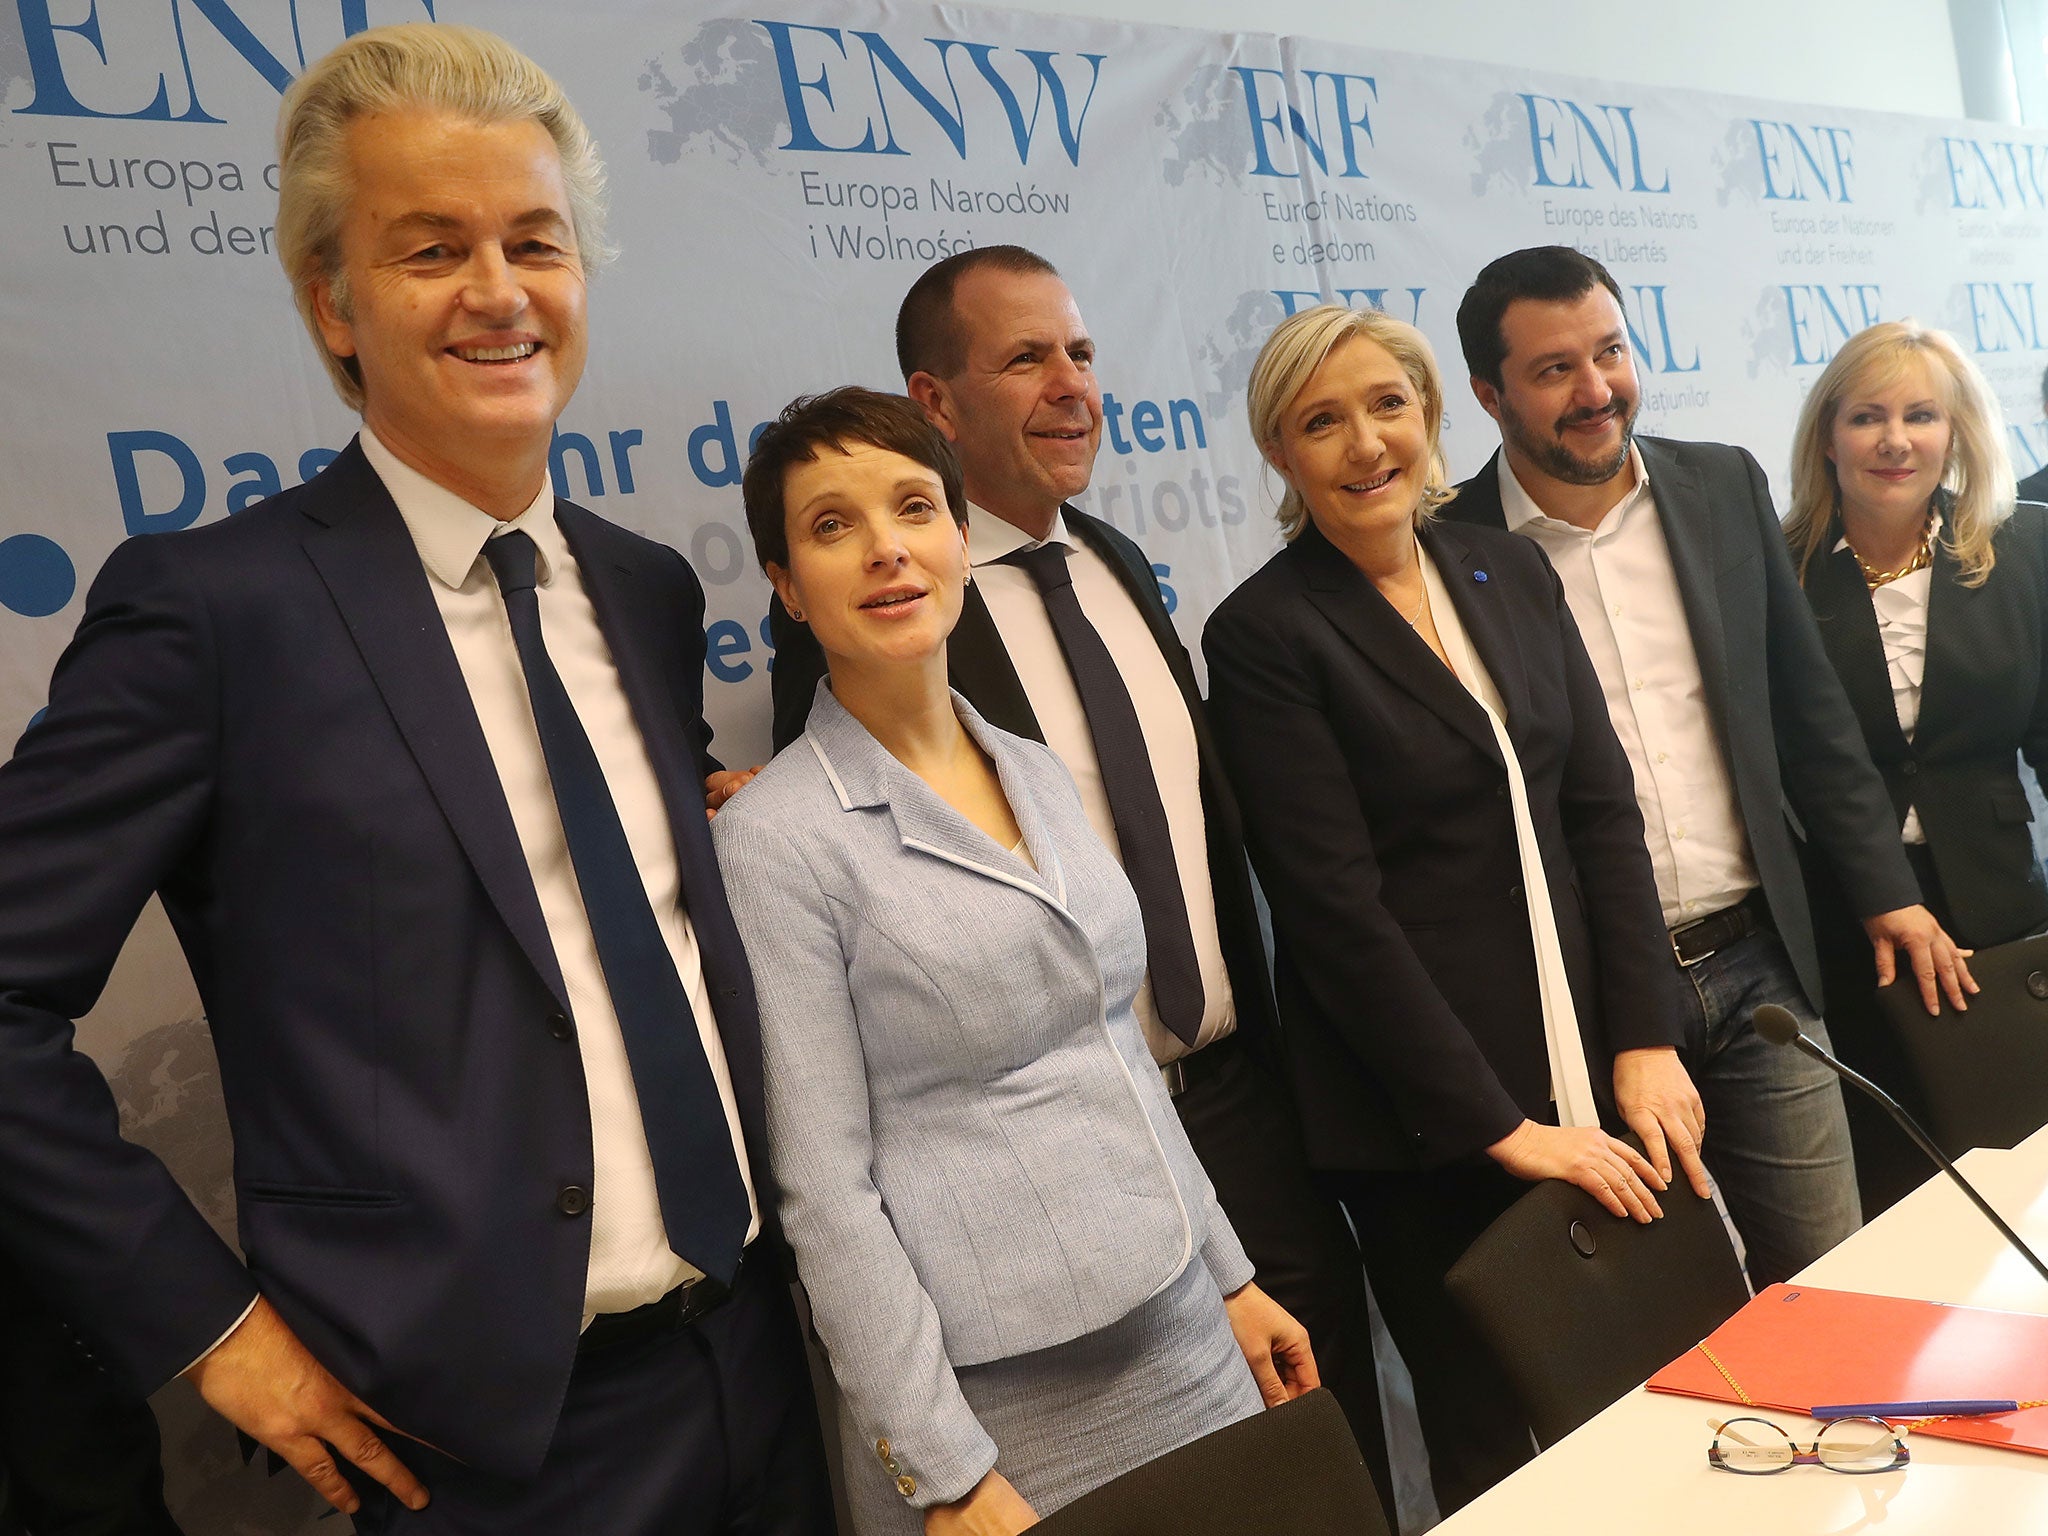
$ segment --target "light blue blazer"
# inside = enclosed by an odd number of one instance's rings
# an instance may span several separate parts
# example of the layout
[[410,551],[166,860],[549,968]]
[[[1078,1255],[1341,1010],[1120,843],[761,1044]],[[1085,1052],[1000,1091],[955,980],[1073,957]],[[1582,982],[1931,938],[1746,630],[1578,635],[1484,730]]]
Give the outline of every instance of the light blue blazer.
[[952,1369],[1033,1352],[1107,1327],[1165,1288],[1198,1256],[1227,1294],[1254,1274],[1178,1122],[1131,1009],[1147,963],[1139,907],[1121,868],[1093,832],[1065,766],[1046,748],[987,725],[956,692],[954,710],[994,764],[1036,868],[990,840],[885,751],[821,684],[806,730],[716,815],[713,829],[730,902],[751,960],[760,1002],[770,1152],[783,1220],[845,1403],[869,1447],[885,1439],[918,1508],[964,1496],[995,1462],[996,1449],[961,1396]]

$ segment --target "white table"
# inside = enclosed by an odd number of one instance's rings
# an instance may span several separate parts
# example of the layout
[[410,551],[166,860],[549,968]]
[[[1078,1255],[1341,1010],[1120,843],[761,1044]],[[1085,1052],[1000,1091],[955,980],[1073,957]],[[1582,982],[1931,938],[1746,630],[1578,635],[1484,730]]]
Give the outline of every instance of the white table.
[[[2048,1458],[1923,1436],[1909,1436],[1912,1464],[1897,1472],[1856,1477],[1805,1467],[1766,1477],[1737,1476],[1708,1466],[1709,1418],[1755,1411],[1804,1441],[1816,1425],[1795,1415],[1651,1393],[1638,1388],[1436,1529],[1450,1536],[1542,1536],[1550,1532],[1658,1536],[1747,1536],[1756,1532],[1810,1533],[1820,1536],[1870,1530],[1876,1536],[2018,1536],[2048,1532]],[[2048,1287],[1944,1176],[1939,1175],[1794,1278],[1812,1286],[2048,1314]],[[2048,1127],[2014,1150],[1973,1150],[1957,1165],[2035,1251],[2048,1254]]]

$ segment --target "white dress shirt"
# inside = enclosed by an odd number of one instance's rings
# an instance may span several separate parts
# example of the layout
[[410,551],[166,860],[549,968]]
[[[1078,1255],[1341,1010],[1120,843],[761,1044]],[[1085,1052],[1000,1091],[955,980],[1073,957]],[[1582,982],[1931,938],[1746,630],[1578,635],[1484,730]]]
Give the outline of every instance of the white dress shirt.
[[700,1272],[670,1250],[660,1211],[638,1094],[570,857],[502,595],[482,551],[488,538],[517,527],[537,546],[537,593],[544,642],[600,762],[651,905],[685,988],[727,1120],[750,1208],[749,1242],[759,1232],[759,1214],[727,1063],[709,1000],[692,927],[683,909],[673,835],[661,789],[574,556],[555,519],[555,497],[545,483],[529,508],[507,523],[493,518],[398,460],[365,426],[362,449],[390,493],[417,547],[500,779],[565,984],[590,1101],[594,1164],[585,1318],[650,1303]]
[[973,573],[1048,744],[1072,774],[1093,829],[1121,861],[1120,847],[1085,711],[1036,584],[1028,571],[996,562],[1014,551],[1053,542],[1065,547],[1076,596],[1084,615],[1100,634],[1132,698],[1163,804],[1203,984],[1204,1012],[1196,1043],[1191,1048],[1158,1021],[1149,976],[1137,995],[1135,1010],[1154,1060],[1164,1065],[1227,1034],[1235,1027],[1233,999],[1222,953],[1209,868],[1199,764],[1192,720],[1177,683],[1140,609],[1103,559],[1069,533],[1061,514],[1044,541],[1036,541],[994,514],[970,503],[969,528]]
[[1517,480],[1503,452],[1497,470],[1506,526],[1543,547],[1563,582],[1568,602],[1601,684],[1611,721],[1631,764],[1666,927],[1678,928],[1738,903],[1759,884],[1728,765],[1706,701],[1704,682],[1652,488],[1639,449],[1630,449],[1631,488],[1592,530],[1547,516]]
[[[1926,659],[1932,567],[1924,565],[1921,569],[1870,590],[1870,598],[1880,634],[1899,728],[1908,742],[1914,740]],[[1926,840],[1915,807],[1909,807],[1901,832],[1902,842],[1923,845]],[[1938,512],[1929,534],[1930,540],[1939,536],[1942,523]],[[1835,553],[1852,548],[1844,537],[1834,547]]]

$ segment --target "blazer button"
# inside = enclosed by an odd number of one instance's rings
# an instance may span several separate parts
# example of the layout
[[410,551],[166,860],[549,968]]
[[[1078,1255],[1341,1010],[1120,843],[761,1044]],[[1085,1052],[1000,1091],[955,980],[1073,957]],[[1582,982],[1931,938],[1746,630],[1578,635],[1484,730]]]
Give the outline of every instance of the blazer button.
[[1508,891],[1508,899],[1512,902],[1519,902],[1523,900],[1524,890],[1522,886],[1518,884],[1510,887]]
[[876,1441],[876,1451],[879,1459],[886,1464],[892,1460],[892,1452],[890,1444],[886,1437]]
[[1909,760],[1902,765],[1902,772],[1905,776],[1910,777],[1917,775],[1918,769],[1917,763]]
[[915,1495],[918,1487],[915,1478],[909,1475],[904,1475],[897,1478],[896,1485],[899,1493],[907,1499]]
[[574,1032],[573,1024],[567,1014],[560,1012],[549,1013],[547,1021],[549,1031],[552,1037],[559,1041],[567,1041],[573,1038]]
[[591,1200],[589,1191],[580,1186],[571,1184],[562,1186],[557,1195],[556,1207],[563,1216],[577,1218],[589,1210]]
[[1510,786],[1505,782],[1501,782],[1497,787],[1497,798],[1507,800],[1511,798],[1511,793]]

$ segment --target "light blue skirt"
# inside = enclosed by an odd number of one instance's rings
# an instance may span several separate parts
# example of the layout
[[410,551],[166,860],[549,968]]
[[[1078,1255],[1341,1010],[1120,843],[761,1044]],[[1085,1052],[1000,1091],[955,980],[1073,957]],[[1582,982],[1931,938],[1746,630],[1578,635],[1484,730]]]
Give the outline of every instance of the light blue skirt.
[[[1166,1290],[1104,1329],[1046,1350],[956,1370],[961,1392],[998,1449],[996,1467],[1043,1516],[1127,1471],[1215,1430],[1261,1411],[1264,1405],[1232,1333],[1215,1280],[1198,1256]],[[848,1496],[857,1536],[922,1536],[924,1515],[904,1501],[841,1405],[840,1423]]]

